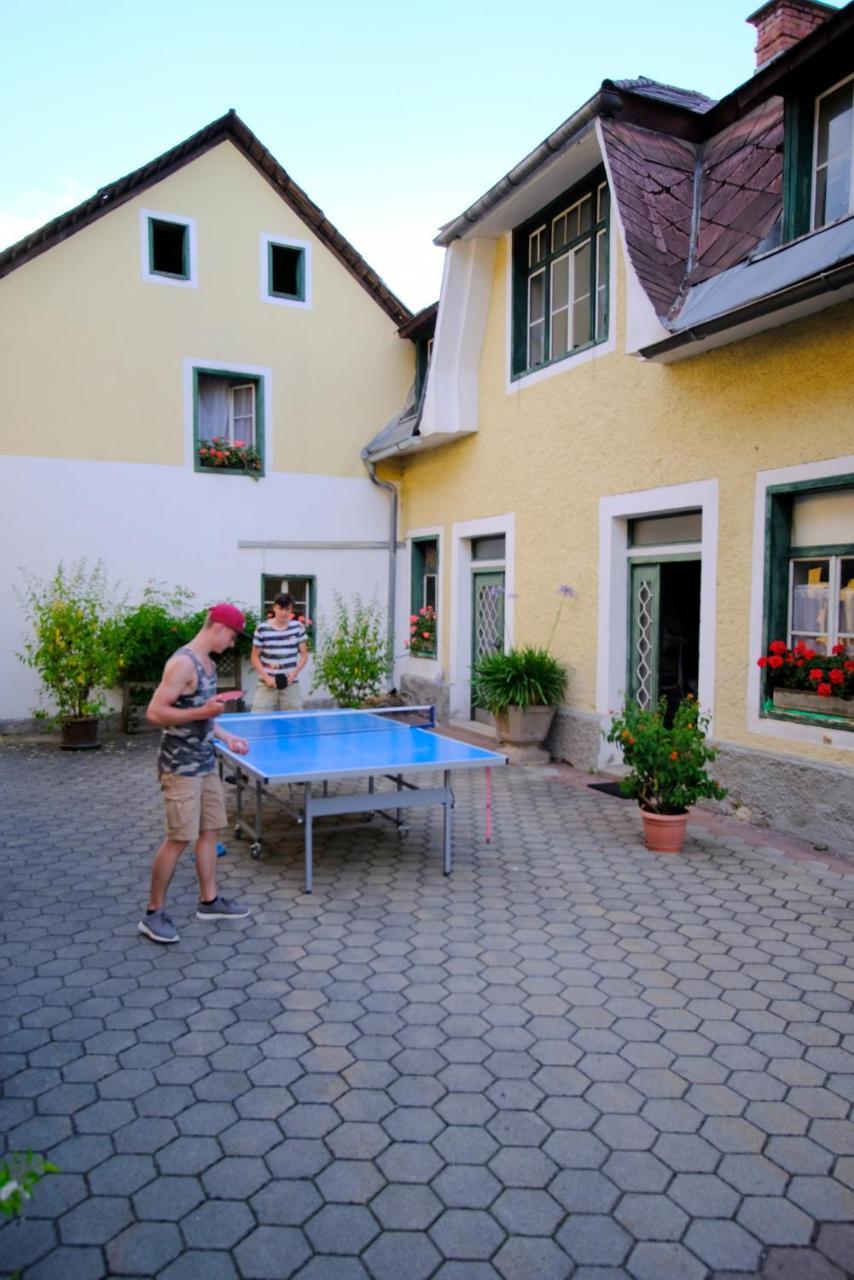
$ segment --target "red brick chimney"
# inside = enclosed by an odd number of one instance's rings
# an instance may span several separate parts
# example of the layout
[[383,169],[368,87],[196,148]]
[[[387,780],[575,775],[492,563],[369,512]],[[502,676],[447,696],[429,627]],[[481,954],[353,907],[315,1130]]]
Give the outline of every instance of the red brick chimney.
[[835,7],[813,0],[769,0],[745,20],[757,28],[756,59],[756,70],[760,69],[811,33],[837,12]]

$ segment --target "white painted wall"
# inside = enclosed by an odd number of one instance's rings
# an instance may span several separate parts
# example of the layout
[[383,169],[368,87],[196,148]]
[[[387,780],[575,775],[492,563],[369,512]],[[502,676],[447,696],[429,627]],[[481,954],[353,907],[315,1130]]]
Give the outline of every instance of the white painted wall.
[[[2,557],[0,561],[0,719],[26,719],[37,704],[37,677],[13,656],[23,637],[23,617],[12,587],[20,580],[19,565],[48,578],[61,560],[68,563],[80,557],[103,561],[110,580],[119,580],[135,600],[148,581],[183,585],[195,592],[198,607],[220,598],[232,598],[258,608],[261,574],[278,572],[316,576],[319,616],[330,616],[336,591],[348,599],[354,592],[387,608],[388,553],[385,549],[239,548],[242,541],[384,542],[388,535],[388,497],[367,480],[273,472],[257,483],[247,478],[193,473],[182,467],[5,456],[0,467],[0,509],[3,513]],[[311,683],[303,677],[303,695]]]

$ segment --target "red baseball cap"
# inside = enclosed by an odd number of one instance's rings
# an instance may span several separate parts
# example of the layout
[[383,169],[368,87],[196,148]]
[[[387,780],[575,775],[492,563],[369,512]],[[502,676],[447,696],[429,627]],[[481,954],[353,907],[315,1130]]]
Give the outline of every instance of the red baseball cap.
[[252,638],[245,630],[245,616],[242,611],[232,604],[223,602],[215,605],[210,609],[208,616],[208,623],[218,622],[230,627],[240,636],[247,639]]

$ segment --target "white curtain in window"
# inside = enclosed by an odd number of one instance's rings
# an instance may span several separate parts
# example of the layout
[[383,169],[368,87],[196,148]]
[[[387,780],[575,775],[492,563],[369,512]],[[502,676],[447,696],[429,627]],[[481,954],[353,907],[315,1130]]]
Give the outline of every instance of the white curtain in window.
[[211,439],[215,436],[229,438],[229,384],[227,379],[200,375],[198,382],[199,428],[200,439]]

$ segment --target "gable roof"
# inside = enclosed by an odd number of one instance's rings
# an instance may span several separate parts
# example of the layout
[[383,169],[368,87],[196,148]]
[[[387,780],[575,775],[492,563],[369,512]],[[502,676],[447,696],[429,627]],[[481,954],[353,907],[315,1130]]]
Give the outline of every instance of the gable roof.
[[226,140],[232,142],[292,210],[307,224],[322,243],[398,326],[408,322],[413,314],[290,176],[232,109],[165,153],[129,174],[102,188],[79,205],[49,222],[0,253],[0,278],[84,228]]

